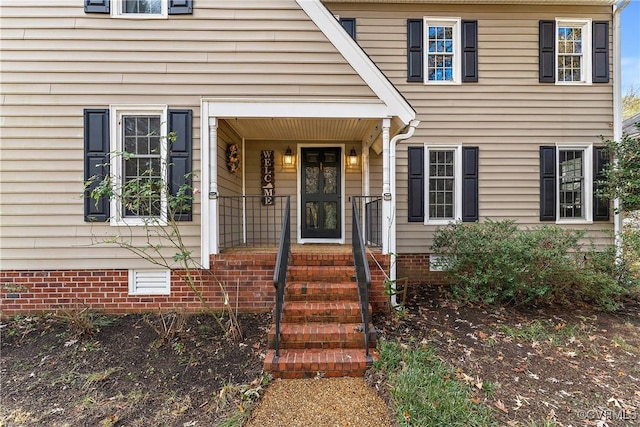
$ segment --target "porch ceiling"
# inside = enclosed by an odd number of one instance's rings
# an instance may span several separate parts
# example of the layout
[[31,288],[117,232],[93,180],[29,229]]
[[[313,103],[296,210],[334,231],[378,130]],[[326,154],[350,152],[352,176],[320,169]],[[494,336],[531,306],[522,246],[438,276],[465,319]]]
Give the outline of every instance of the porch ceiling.
[[241,137],[248,140],[299,141],[372,141],[378,136],[381,123],[380,119],[361,119],[357,118],[341,119],[315,118],[226,118],[227,122],[237,133]]

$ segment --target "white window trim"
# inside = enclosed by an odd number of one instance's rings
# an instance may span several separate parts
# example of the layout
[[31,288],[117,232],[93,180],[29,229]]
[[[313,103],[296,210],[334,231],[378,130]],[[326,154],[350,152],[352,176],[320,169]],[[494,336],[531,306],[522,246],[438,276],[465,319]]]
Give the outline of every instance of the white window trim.
[[[556,54],[555,55],[555,81],[556,85],[592,85],[592,19],[562,18],[556,18],[556,28],[554,38]],[[582,26],[582,30],[583,38],[582,43],[583,61],[580,81],[558,81],[558,60],[560,53],[558,50],[558,28],[561,26],[575,26],[578,25]]]
[[[128,295],[171,295],[171,270],[128,270]],[[144,289],[138,289],[138,274],[149,274],[161,279],[162,281],[161,285],[157,287],[148,287]]]
[[130,13],[125,13],[123,10],[123,0],[111,0],[111,16],[115,18],[138,19],[168,19],[168,0],[161,0],[161,14]]
[[[161,173],[166,184],[168,177],[168,170],[167,166],[168,156],[167,137],[168,133],[167,122],[167,105],[110,105],[110,122],[111,176],[114,187],[118,192],[121,187],[123,174],[122,167],[122,154],[124,149],[121,124],[123,115],[144,115],[155,114],[160,115],[161,139]],[[149,225],[151,220],[154,225],[167,225],[167,205],[166,194],[162,193],[160,217],[123,217],[121,199],[119,194],[112,198],[110,208],[113,213],[110,222],[110,226],[140,226]]]
[[[454,222],[458,222],[462,220],[462,144],[449,145],[429,144],[425,144],[424,174],[425,182],[425,192],[424,196],[425,210],[425,225],[447,225]],[[454,192],[454,218],[448,219],[429,219],[429,158],[430,151],[442,151],[445,150],[454,150]]]
[[[424,85],[459,85],[462,83],[461,78],[461,18],[439,17],[424,17],[423,32],[423,51]],[[428,79],[428,30],[429,26],[453,26],[453,81],[433,81]]]
[[[556,180],[555,184],[556,192],[556,224],[589,224],[593,223],[593,144],[556,144],[556,160],[555,164],[556,174]],[[583,218],[560,218],[560,169],[559,154],[560,150],[582,150],[584,153],[583,159],[584,177],[584,195],[583,210],[584,214]]]

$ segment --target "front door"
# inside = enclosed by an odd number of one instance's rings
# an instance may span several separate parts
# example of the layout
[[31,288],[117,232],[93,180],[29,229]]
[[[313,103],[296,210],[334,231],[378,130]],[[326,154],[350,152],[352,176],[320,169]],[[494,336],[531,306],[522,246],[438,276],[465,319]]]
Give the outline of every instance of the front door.
[[301,233],[302,238],[336,239],[341,237],[341,157],[341,149],[337,147],[306,147],[301,149],[302,166],[301,171],[302,226]]

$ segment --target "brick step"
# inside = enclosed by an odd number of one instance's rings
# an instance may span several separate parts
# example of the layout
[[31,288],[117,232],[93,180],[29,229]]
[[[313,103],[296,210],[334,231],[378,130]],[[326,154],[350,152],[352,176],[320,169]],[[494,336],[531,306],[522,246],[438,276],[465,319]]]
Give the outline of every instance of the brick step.
[[292,252],[289,265],[294,266],[348,266],[353,267],[354,265],[353,256],[349,253],[339,253],[335,254],[325,253],[300,253]]
[[319,302],[291,301],[284,304],[282,320],[283,323],[305,323],[309,322],[330,323],[357,323],[362,321],[359,302]]
[[350,282],[355,275],[354,266],[319,266],[297,265],[290,265],[288,269],[287,281],[294,282],[302,282],[306,281],[321,282]]
[[310,282],[304,281],[302,282],[295,282],[287,283],[285,301],[360,301],[356,282],[339,282],[335,283],[321,282]]
[[[280,348],[289,349],[323,349],[350,348],[365,349],[365,339],[362,323],[310,323],[298,324],[286,323],[281,325]],[[370,325],[369,333],[370,341],[369,339],[370,348],[375,348],[377,333],[375,329]],[[269,348],[274,348],[275,330],[275,325],[272,325],[268,335]]]
[[264,365],[265,371],[269,371],[275,378],[312,378],[317,376],[330,377],[341,377],[346,376],[361,377],[377,358],[376,350],[370,350],[370,357],[366,356],[364,349],[322,349],[286,350],[280,349],[280,357],[275,357],[275,350],[268,350],[266,356]]

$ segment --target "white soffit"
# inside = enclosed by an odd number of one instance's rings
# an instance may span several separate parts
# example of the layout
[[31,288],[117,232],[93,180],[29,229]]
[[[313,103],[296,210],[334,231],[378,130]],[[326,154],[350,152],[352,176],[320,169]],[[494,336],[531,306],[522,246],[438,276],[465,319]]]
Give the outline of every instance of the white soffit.
[[416,113],[406,100],[353,39],[346,33],[332,13],[322,4],[321,0],[295,0],[299,5],[360,76],[380,99],[384,102],[391,112],[390,116],[398,116],[405,125],[416,118]]

